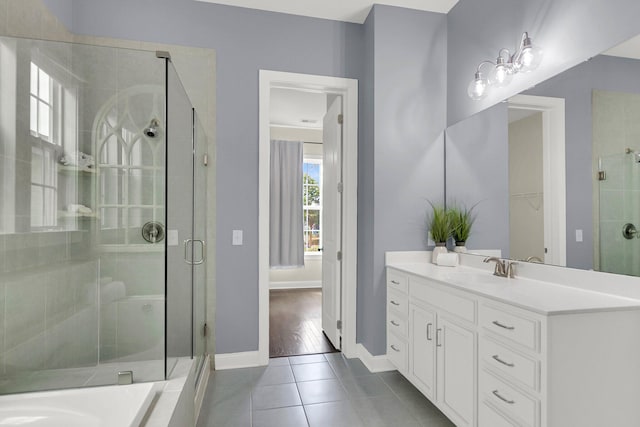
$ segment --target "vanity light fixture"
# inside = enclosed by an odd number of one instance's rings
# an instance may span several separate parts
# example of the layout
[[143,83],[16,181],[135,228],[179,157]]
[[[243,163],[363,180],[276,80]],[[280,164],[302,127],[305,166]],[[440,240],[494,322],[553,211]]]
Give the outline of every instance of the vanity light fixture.
[[[503,87],[508,85],[516,73],[532,71],[538,67],[542,59],[543,54],[541,49],[533,44],[527,32],[523,32],[518,50],[513,55],[507,48],[501,48],[495,62],[486,60],[481,62],[478,66],[475,75],[468,88],[468,94],[471,99],[478,100],[485,98],[487,95],[490,87]],[[486,77],[480,68],[489,63],[492,66]]]

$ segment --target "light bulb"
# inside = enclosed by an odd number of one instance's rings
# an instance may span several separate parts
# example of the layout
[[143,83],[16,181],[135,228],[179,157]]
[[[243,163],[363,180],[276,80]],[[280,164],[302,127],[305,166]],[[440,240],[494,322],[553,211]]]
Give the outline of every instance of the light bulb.
[[471,99],[475,100],[479,100],[484,98],[487,94],[487,88],[488,84],[487,80],[483,78],[480,72],[476,72],[474,78],[470,83],[468,87],[468,95]]
[[519,53],[518,53],[516,62],[518,71],[527,72],[534,70],[539,66],[542,60],[543,54],[542,50],[537,46],[533,45],[527,33],[523,33],[523,38],[522,45]]
[[504,63],[504,61],[499,63],[493,68],[489,78],[489,83],[497,87],[502,87],[506,86],[512,81],[513,75],[510,66]]

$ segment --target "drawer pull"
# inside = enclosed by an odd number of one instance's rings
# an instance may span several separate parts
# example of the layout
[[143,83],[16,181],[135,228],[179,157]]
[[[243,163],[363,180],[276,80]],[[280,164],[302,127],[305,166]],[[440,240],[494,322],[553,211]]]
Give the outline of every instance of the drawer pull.
[[432,325],[432,323],[428,323],[426,329],[426,337],[428,341],[431,341],[432,339],[431,331]]
[[400,352],[399,348],[398,350],[394,345],[389,346],[392,347],[390,348],[396,352]]
[[500,355],[493,355],[492,358],[498,362],[506,366],[510,367],[514,367],[515,365],[512,363],[507,362],[503,360],[498,356]]
[[396,284],[394,285],[399,285],[400,283],[400,282],[395,280],[391,280],[391,283]]
[[397,302],[393,300],[392,300],[389,302],[393,305],[398,306],[401,305]]
[[496,320],[492,322],[495,325],[501,328],[509,330],[513,330],[516,328],[513,326],[507,326],[503,324]]
[[390,322],[392,325],[398,327],[396,326],[400,326],[401,325],[393,320],[390,321]]
[[498,390],[494,390],[492,393],[498,398],[504,402],[511,405],[515,403],[515,401],[507,399],[500,395]]

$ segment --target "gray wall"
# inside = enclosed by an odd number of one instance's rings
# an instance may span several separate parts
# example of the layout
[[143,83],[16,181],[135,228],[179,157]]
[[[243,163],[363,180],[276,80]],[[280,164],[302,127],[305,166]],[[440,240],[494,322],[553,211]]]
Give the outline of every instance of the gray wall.
[[[453,124],[504,99],[551,77],[637,34],[640,3],[636,0],[481,0],[462,0],[448,13],[448,104],[447,123]],[[510,85],[502,90],[495,91],[482,101],[473,101],[466,95],[467,87],[474,75],[477,65],[483,60],[495,60],[499,49],[503,47],[514,50],[523,31],[529,31],[534,43],[544,49],[544,61],[535,72],[516,76]]]
[[71,29],[73,25],[73,0],[42,0],[43,2],[56,16],[67,28],[67,29]]
[[[425,227],[425,213],[429,200],[438,201],[442,199],[443,175],[443,145],[442,131],[445,126],[446,80],[446,15],[377,5],[365,26],[367,41],[366,57],[368,66],[373,56],[373,72],[366,75],[364,84],[375,97],[373,105],[373,123],[369,102],[364,105],[364,141],[359,154],[363,161],[360,166],[370,170],[360,175],[365,180],[367,193],[359,192],[362,197],[360,217],[364,220],[365,233],[358,238],[368,238],[365,249],[365,267],[359,268],[358,339],[373,355],[386,354],[385,319],[386,290],[384,276],[384,252],[396,250],[424,250],[426,244]],[[373,211],[371,207],[371,190],[373,194]],[[370,81],[373,76],[373,89]]]
[[[82,34],[195,46],[215,49],[217,54],[217,205],[216,244],[217,262],[216,353],[226,353],[258,350],[258,340],[258,69],[265,69],[360,79],[362,66],[362,25],[337,22],[184,0],[158,0],[151,2],[143,0],[117,0],[106,2],[99,0],[80,0],[73,3],[73,31]],[[232,229],[244,229],[244,246],[231,246]]]
[[500,249],[506,257],[509,253],[509,199],[508,124],[507,104],[500,103],[448,128],[446,132],[446,196],[448,205],[458,202],[470,207],[476,204],[475,211],[477,215],[472,234],[466,245],[470,249]]

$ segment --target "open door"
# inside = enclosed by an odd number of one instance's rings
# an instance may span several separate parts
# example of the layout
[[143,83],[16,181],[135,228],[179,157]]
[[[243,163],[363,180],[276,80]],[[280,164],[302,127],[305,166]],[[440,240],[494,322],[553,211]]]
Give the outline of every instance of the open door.
[[342,97],[336,97],[331,104],[323,120],[323,201],[322,218],[323,240],[322,275],[322,327],[325,334],[336,349],[341,349],[341,248],[341,215],[342,205],[341,201],[342,169]]

